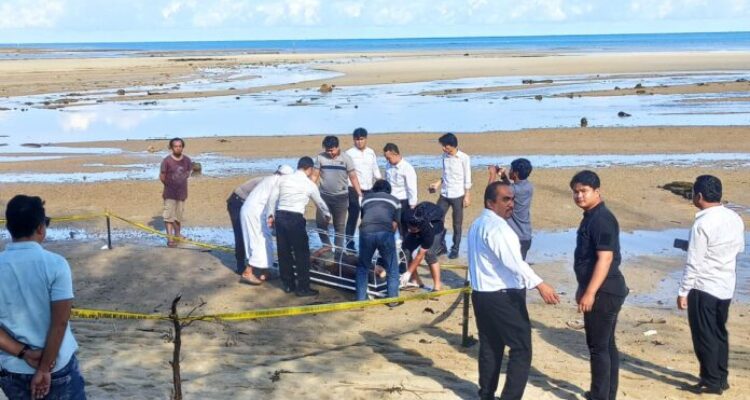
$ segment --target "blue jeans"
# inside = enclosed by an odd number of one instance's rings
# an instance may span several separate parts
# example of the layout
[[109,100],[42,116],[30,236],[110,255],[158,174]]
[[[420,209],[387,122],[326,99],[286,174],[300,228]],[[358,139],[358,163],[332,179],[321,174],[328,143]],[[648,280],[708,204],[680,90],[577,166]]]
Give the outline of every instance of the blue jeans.
[[359,238],[359,260],[356,273],[356,292],[357,300],[367,300],[367,277],[372,265],[372,259],[376,249],[379,253],[380,257],[385,261],[385,267],[387,275],[387,296],[391,298],[398,297],[399,279],[398,263],[395,242],[395,232],[383,231],[382,232],[366,233],[360,233]]
[[[52,373],[50,389],[48,395],[43,398],[46,400],[85,400],[86,398],[84,387],[84,381],[79,368],[77,359],[74,355],[67,365],[59,371]],[[6,397],[11,400],[22,399],[31,399],[30,384],[34,374],[21,374],[9,372],[3,370],[0,374],[0,386]]]

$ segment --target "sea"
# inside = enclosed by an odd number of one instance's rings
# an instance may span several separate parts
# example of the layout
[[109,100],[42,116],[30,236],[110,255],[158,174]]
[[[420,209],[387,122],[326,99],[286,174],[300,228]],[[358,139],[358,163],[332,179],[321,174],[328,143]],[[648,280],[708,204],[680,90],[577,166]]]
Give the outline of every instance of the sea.
[[90,57],[94,56],[109,57],[127,56],[133,53],[154,52],[208,52],[291,53],[365,52],[464,51],[572,52],[620,52],[643,51],[649,52],[668,51],[733,51],[750,49],[750,32],[707,32],[703,33],[672,33],[580,35],[504,36],[482,37],[391,38],[383,39],[330,39],[308,40],[269,40],[146,42],[57,43],[0,43],[0,47],[27,50],[45,50],[41,53],[0,55],[0,58],[80,56]]

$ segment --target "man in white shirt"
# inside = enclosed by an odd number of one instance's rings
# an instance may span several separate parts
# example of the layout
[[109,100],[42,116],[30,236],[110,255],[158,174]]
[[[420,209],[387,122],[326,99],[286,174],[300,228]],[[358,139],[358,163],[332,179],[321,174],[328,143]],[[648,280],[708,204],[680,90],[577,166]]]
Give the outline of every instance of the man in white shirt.
[[[370,193],[375,181],[382,178],[377,162],[376,152],[367,146],[367,139],[368,133],[366,129],[362,128],[356,128],[352,134],[354,146],[345,152],[351,159],[354,164],[355,172],[357,176],[360,188],[363,196]],[[346,226],[347,249],[351,250],[355,250],[354,242],[352,238],[356,230],[357,223],[360,217],[360,199],[350,180],[348,190],[349,205]]]
[[417,177],[416,172],[412,165],[405,160],[400,153],[398,146],[393,143],[387,143],[384,147],[384,156],[387,160],[385,173],[386,179],[392,188],[391,194],[399,200],[401,204],[401,215],[399,227],[400,235],[402,239],[406,237],[406,222],[404,219],[407,215],[407,210],[412,209],[417,206],[418,194]]
[[523,396],[531,364],[531,327],[526,304],[526,291],[536,287],[546,304],[559,304],[559,298],[554,289],[543,281],[522,258],[519,239],[506,221],[512,214],[514,199],[511,187],[505,182],[495,182],[487,186],[484,196],[485,209],[469,228],[468,239],[469,277],[472,289],[472,300],[480,342],[479,357],[479,396],[481,400],[490,399],[494,400],[505,346],[511,347],[505,383],[501,396],[504,400],[520,400]]
[[280,275],[285,293],[295,292],[297,296],[301,297],[318,295],[318,291],[310,288],[309,270],[310,266],[310,255],[309,242],[304,215],[305,209],[310,199],[314,201],[326,220],[330,221],[331,215],[327,206],[321,197],[317,186],[310,178],[313,172],[314,162],[310,157],[303,157],[298,161],[297,170],[294,174],[282,176],[278,184],[273,189],[265,210],[270,228],[275,226],[276,230]]
[[722,185],[718,178],[710,175],[702,175],[697,178],[693,187],[693,204],[700,209],[691,228],[686,263],[677,298],[677,307],[682,310],[687,309],[694,350],[700,365],[700,380],[698,384],[684,387],[687,390],[696,393],[720,394],[729,388],[728,379],[728,333],[726,327],[730,305],[736,282],[736,260],[738,253],[743,252],[745,247],[743,220],[733,211],[721,205]]
[[[458,149],[458,138],[452,133],[446,133],[438,139],[443,151],[442,160],[442,178],[429,186],[429,190],[432,194],[441,187],[441,194],[437,203],[447,217],[447,210],[452,207],[453,242],[448,258],[457,259],[462,234],[463,208],[469,207],[471,203],[470,190],[472,185],[470,156]],[[443,241],[441,254],[446,251],[445,241]]]
[[7,227],[12,239],[0,256],[0,386],[8,399],[22,399],[60,398],[80,400],[86,398],[84,384],[75,354],[78,346],[70,327],[69,319],[74,296],[71,269],[66,260],[62,256],[45,250],[41,245],[45,238],[50,219],[46,217],[42,199],[34,196],[17,195],[8,202],[6,211]]

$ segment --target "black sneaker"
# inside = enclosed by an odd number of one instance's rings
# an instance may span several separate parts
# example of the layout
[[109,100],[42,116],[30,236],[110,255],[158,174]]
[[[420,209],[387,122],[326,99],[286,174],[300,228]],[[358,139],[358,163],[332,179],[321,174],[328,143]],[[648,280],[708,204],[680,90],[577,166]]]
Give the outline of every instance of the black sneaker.
[[449,259],[456,259],[460,256],[459,255],[457,250],[451,250],[451,251],[448,256]]
[[315,289],[309,288],[305,290],[298,290],[295,292],[296,296],[301,297],[311,297],[319,295],[319,291]]
[[708,387],[702,382],[694,385],[685,385],[681,387],[681,389],[695,394],[715,394],[720,395],[723,393],[723,389],[720,387]]

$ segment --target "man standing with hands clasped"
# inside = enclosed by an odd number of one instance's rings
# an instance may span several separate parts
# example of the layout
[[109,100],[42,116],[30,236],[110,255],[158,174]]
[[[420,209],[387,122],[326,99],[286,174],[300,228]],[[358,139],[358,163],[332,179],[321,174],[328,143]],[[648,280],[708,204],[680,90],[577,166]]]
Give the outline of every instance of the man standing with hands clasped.
[[682,310],[687,309],[694,350],[700,365],[700,380],[698,384],[683,387],[684,389],[696,393],[720,394],[729,389],[728,378],[728,333],[726,327],[730,305],[736,282],[736,260],[738,253],[744,251],[744,225],[742,219],[733,211],[728,209],[721,204],[722,192],[722,182],[712,175],[702,175],[697,178],[693,186],[693,204],[699,209],[690,232],[686,263],[677,298],[677,307]]
[[615,330],[618,314],[629,291],[619,267],[621,260],[618,221],[602,200],[600,192],[600,179],[594,171],[584,170],[575,174],[570,183],[574,201],[584,212],[577,234],[577,242],[574,255],[574,268],[578,284],[576,299],[579,312],[583,313],[586,339],[590,354],[591,382],[590,391],[586,393],[586,398],[593,400],[615,400],[618,386],[619,370],[619,355],[615,341]]
[[506,221],[512,214],[514,199],[511,187],[506,182],[495,182],[487,186],[484,195],[485,209],[469,228],[468,243],[469,277],[472,289],[472,300],[480,342],[479,357],[479,398],[494,400],[505,346],[510,348],[506,379],[500,398],[504,400],[520,400],[523,396],[530,369],[532,352],[531,327],[526,304],[526,291],[536,287],[546,304],[559,304],[559,297],[553,288],[545,283],[522,258],[519,239]]

